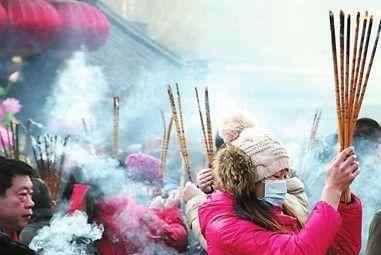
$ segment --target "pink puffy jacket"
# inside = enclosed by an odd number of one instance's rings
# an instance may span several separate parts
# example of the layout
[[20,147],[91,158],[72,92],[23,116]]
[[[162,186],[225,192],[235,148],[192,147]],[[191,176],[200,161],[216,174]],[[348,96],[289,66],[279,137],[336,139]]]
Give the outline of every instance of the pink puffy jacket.
[[288,233],[279,233],[267,230],[247,220],[240,218],[236,213],[234,207],[234,199],[232,195],[221,191],[217,191],[208,197],[207,201],[199,208],[199,219],[202,233],[206,239],[208,248],[208,255],[262,255],[266,254],[277,255],[323,255],[327,254],[344,255],[359,254],[361,246],[361,237],[362,209],[360,200],[353,195],[351,204],[340,204],[338,211],[325,202],[318,202],[312,211],[308,220],[302,230],[298,225],[296,219],[282,213],[281,209],[274,211],[279,221],[288,231]]

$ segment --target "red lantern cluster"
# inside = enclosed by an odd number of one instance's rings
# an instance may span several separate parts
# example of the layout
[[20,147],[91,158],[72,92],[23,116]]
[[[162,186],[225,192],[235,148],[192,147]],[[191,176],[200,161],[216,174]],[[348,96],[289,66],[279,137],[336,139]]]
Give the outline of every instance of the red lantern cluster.
[[2,32],[6,29],[7,21],[7,14],[4,8],[0,5],[0,33],[4,33]]
[[38,53],[50,46],[55,41],[55,33],[57,29],[61,24],[61,20],[55,8],[43,0],[34,0],[30,1],[20,0],[0,0],[1,3],[7,13],[8,19],[5,44],[4,46],[7,51],[20,53],[20,55],[23,55],[31,53]]
[[71,49],[78,48],[79,45],[84,45],[90,50],[95,50],[104,44],[108,36],[109,28],[109,24],[107,19],[104,14],[94,7],[84,2],[64,1],[53,1],[52,3],[60,15],[62,20],[62,24],[58,30],[59,40],[62,44],[58,48]]
[[79,49],[84,46],[87,50],[95,50],[104,45],[108,36],[109,28],[109,22],[103,13],[92,5],[82,2],[70,0],[60,1],[34,0],[0,0],[0,38],[4,38],[0,43],[2,50],[11,54],[16,54],[22,56],[36,54],[48,49],[54,51],[71,51]]

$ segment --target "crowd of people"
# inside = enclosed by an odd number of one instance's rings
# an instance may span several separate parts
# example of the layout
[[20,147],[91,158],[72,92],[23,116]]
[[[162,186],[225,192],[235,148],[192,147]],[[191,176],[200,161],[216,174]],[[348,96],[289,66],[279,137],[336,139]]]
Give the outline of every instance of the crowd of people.
[[[215,137],[215,153],[212,165],[197,171],[197,182],[166,186],[167,179],[160,171],[160,159],[143,152],[130,153],[122,164],[126,186],[131,182],[144,184],[141,192],[149,199],[143,203],[140,199],[117,188],[117,192],[106,193],[96,184],[83,178],[82,169],[76,166],[64,177],[59,199],[53,202],[49,189],[30,165],[19,160],[0,157],[0,254],[44,254],[42,250],[32,250],[28,246],[43,227],[48,226],[57,212],[71,215],[80,210],[88,215],[88,221],[103,226],[104,230],[101,239],[89,244],[88,254],[113,255],[130,254],[201,254],[220,255],[271,254],[300,254],[323,255],[327,254],[348,255],[360,253],[362,244],[363,208],[361,194],[355,195],[350,188],[353,181],[361,176],[360,168],[367,167],[370,161],[364,158],[371,156],[380,157],[381,128],[375,120],[365,118],[357,120],[353,146],[337,152],[337,138],[330,136],[330,142],[314,148],[309,166],[315,166],[314,161],[324,162],[324,186],[319,194],[314,194],[316,203],[310,205],[311,189],[299,175],[293,165],[286,147],[269,132],[258,128],[248,116],[239,113],[222,120]],[[366,253],[372,255],[381,253],[381,218],[379,212],[374,215],[369,231]]]

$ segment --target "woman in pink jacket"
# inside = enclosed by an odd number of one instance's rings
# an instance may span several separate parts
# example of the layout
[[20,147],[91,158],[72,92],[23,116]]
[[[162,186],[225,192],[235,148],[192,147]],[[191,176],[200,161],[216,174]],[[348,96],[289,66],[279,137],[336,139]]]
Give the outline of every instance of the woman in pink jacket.
[[209,255],[252,255],[256,254],[287,255],[296,255],[303,254],[310,255],[341,254],[346,255],[359,254],[361,245],[361,228],[362,210],[360,201],[352,194],[350,201],[340,202],[341,194],[356,177],[359,173],[358,164],[352,148],[348,148],[339,154],[328,169],[326,181],[321,197],[321,201],[317,203],[307,219],[298,213],[297,205],[285,204],[287,190],[286,181],[289,167],[289,159],[285,149],[281,144],[267,135],[256,134],[250,138],[237,141],[223,149],[215,156],[214,171],[217,178],[217,191],[210,195],[207,200],[199,209],[199,219],[202,233],[206,239]]

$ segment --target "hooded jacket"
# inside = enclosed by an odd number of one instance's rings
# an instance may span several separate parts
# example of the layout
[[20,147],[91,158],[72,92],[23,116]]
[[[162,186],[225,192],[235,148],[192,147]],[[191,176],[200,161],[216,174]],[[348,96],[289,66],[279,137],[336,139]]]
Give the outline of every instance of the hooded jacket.
[[175,207],[171,208],[166,208],[162,210],[147,208],[137,204],[131,199],[125,196],[121,196],[108,199],[98,204],[99,212],[96,218],[97,222],[103,224],[105,228],[105,232],[103,237],[98,244],[98,250],[101,255],[112,255],[145,254],[143,251],[149,248],[154,250],[154,247],[162,247],[159,249],[165,249],[163,245],[169,247],[166,249],[182,252],[186,250],[187,246],[187,230],[180,213],[179,209]]
[[361,202],[353,195],[351,204],[340,204],[337,211],[327,203],[321,201],[316,204],[303,228],[300,227],[295,218],[284,214],[280,208],[274,209],[273,214],[286,229],[287,233],[280,233],[267,230],[262,227],[240,217],[236,213],[234,207],[234,198],[232,194],[220,191],[217,191],[208,197],[207,201],[199,208],[199,220],[202,232],[207,242],[209,255],[253,255],[257,254],[286,255],[323,255],[327,254],[344,255],[359,254],[361,246],[361,234],[362,212]]

